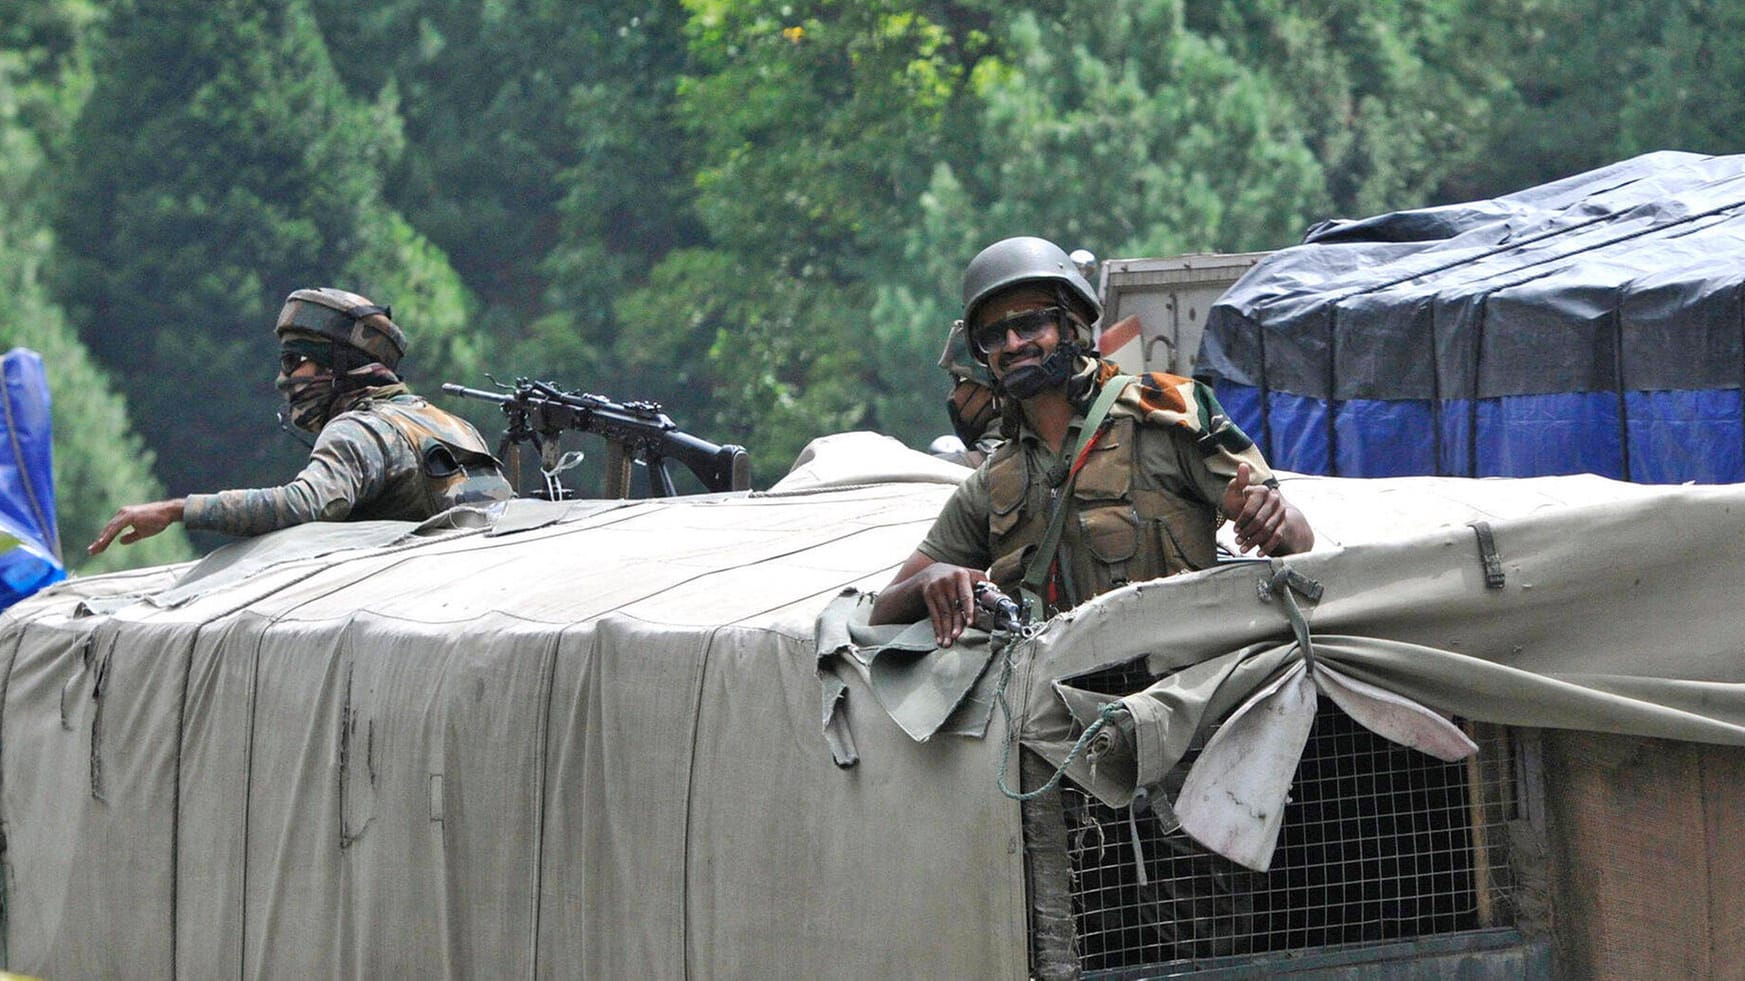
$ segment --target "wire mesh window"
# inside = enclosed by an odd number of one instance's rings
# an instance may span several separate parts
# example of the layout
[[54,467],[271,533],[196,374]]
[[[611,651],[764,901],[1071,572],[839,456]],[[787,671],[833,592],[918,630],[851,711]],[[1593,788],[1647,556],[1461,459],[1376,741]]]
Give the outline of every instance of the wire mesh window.
[[1110,809],[1068,783],[1059,797],[1064,810],[1076,952],[1081,970],[1095,971],[1398,940],[1513,924],[1506,826],[1515,797],[1506,733],[1493,727],[1469,728],[1481,748],[1477,757],[1451,765],[1373,735],[1324,699],[1295,778],[1271,870],[1259,874],[1204,850],[1184,834],[1167,828],[1157,813]]

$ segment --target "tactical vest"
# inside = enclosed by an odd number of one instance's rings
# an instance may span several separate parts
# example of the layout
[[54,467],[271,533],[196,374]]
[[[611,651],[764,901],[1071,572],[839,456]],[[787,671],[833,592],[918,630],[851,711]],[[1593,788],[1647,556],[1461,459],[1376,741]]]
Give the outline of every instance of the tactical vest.
[[358,407],[385,421],[404,441],[418,461],[425,504],[431,516],[456,506],[506,500],[513,496],[513,489],[477,431],[465,421],[420,400],[414,403],[374,399]]
[[[1214,506],[1190,499],[1164,486],[1140,467],[1139,439],[1171,439],[1167,431],[1142,427],[1130,416],[1116,417],[1090,450],[1074,484],[1067,522],[1077,527],[1077,548],[1068,547],[1069,567],[1057,605],[1062,610],[1121,585],[1208,567],[1215,562],[1218,516]],[[988,462],[990,555],[994,556],[989,578],[1010,595],[1016,595],[1030,556],[1047,531],[1050,490],[1045,473],[1031,473],[1018,439],[1006,442]],[[1071,546],[1071,531],[1061,537]]]

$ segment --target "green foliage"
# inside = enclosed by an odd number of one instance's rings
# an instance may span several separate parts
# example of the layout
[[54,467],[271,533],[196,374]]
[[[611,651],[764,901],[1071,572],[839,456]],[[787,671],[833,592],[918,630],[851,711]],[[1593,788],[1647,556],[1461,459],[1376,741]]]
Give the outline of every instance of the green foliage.
[[[646,286],[625,296],[617,307],[620,330],[613,354],[641,384],[654,386],[662,374],[706,381],[672,386],[671,406],[680,420],[707,419],[711,438],[742,441],[751,447],[759,483],[781,474],[809,438],[848,427],[883,425],[872,412],[879,360],[874,308],[876,280],[904,272],[902,230],[910,221],[935,157],[954,152],[954,137],[974,100],[967,79],[990,45],[984,4],[928,4],[923,10],[902,2],[725,3],[698,0],[689,4],[690,70],[679,83],[674,113],[697,154],[694,208],[709,238],[705,246],[672,252],[656,265]],[[651,360],[643,354],[702,353],[703,366]]]
[[506,0],[493,4],[356,3],[315,0],[314,7],[343,78],[354,93],[394,93],[405,121],[407,146],[386,186],[387,197],[425,235],[442,247],[479,301],[476,322],[500,374],[560,377],[606,389],[624,382],[598,355],[615,331],[611,304],[629,283],[644,281],[651,258],[694,241],[698,231],[684,213],[689,184],[682,143],[667,116],[683,56],[683,12],[674,0],[626,8],[545,0]]
[[188,540],[179,527],[132,547],[114,549],[88,562],[82,550],[120,505],[162,497],[164,491],[151,472],[153,457],[130,427],[124,402],[78,341],[60,308],[52,302],[39,276],[52,240],[41,205],[48,146],[63,134],[90,80],[75,36],[82,22],[78,5],[11,4],[0,5],[0,22],[14,29],[0,34],[5,46],[0,52],[0,296],[0,349],[27,347],[42,356],[50,387],[58,532],[68,568],[83,573],[185,560],[192,555]]
[[1708,153],[1738,153],[1745,128],[1745,108],[1734,95],[1745,82],[1745,54],[1734,41],[1745,24],[1745,9],[1711,0],[1654,0],[1625,4],[1605,4],[1587,0],[1539,0],[1524,10],[1518,41],[1492,68],[1514,82],[1495,125],[1481,134],[1484,150],[1468,171],[1450,177],[1451,196],[1476,198],[1507,192],[1653,150],[1676,149]]
[[1509,79],[1495,67],[1519,43],[1527,8],[1509,0],[1417,0],[1411,3],[1376,4],[1362,0],[1335,0],[1310,6],[1278,0],[1229,0],[1185,5],[1188,28],[1225,43],[1238,60],[1271,80],[1291,103],[1304,130],[1304,143],[1323,169],[1325,190],[1335,214],[1358,217],[1428,203],[1452,176],[1467,171],[1489,148],[1483,135],[1509,94]]
[[441,358],[467,352],[451,338],[466,323],[461,286],[438,254],[382,201],[383,176],[403,144],[391,97],[366,105],[345,96],[308,9],[299,1],[116,3],[95,60],[96,85],[71,135],[63,192],[57,213],[59,294],[96,357],[124,374],[129,401],[145,420],[166,483],[177,492],[280,482],[296,469],[302,453],[290,440],[265,440],[274,406],[272,320],[285,294],[301,286],[339,284],[393,305],[418,348],[440,354],[417,362],[427,370],[456,370]]
[[1679,0],[1664,5],[1664,16],[1650,26],[1654,41],[1639,57],[1640,70],[1628,83],[1618,100],[1620,132],[1617,149],[1620,157],[1666,148],[1718,154],[1739,152],[1745,128],[1745,106],[1735,95],[1745,87],[1745,52],[1737,42],[1745,30],[1745,7],[1713,0]]
[[563,119],[568,90],[585,58],[576,41],[588,30],[560,16],[567,5],[535,1],[492,4],[350,3],[313,0],[312,7],[344,84],[358,98],[394,100],[404,121],[406,152],[395,155],[384,190],[388,200],[450,256],[456,270],[482,298],[483,315],[511,324],[536,313],[544,290],[537,276],[537,260],[555,244],[555,208],[564,191],[556,177],[573,153],[574,136]]
[[[974,149],[959,166],[936,165],[929,189],[917,200],[921,214],[906,234],[905,256],[924,276],[892,277],[880,284],[877,317],[881,348],[891,354],[881,370],[880,416],[887,431],[919,447],[947,428],[941,401],[949,383],[934,366],[956,307],[960,270],[981,247],[1008,235],[1035,234],[1106,257],[1268,248],[1293,239],[1326,205],[1325,179],[1286,89],[1239,62],[1221,46],[1184,28],[1178,4],[1156,0],[1116,0],[1068,7],[1055,20],[1019,13],[1007,26],[1008,54],[980,66],[974,79],[981,112],[969,134]],[[912,392],[939,393],[930,405],[916,405]]]
[[104,372],[92,360],[32,272],[42,258],[33,244],[12,241],[0,224],[0,286],[9,301],[0,307],[0,335],[8,346],[27,347],[42,356],[49,383],[54,434],[54,474],[58,520],[64,561],[72,572],[89,573],[183,561],[194,554],[182,527],[176,525],[155,537],[130,546],[114,547],[92,559],[82,551],[120,506],[165,497],[164,489],[152,473],[153,455],[130,426],[126,405]]
[[774,480],[810,437],[851,426],[883,429],[919,447],[945,428],[946,377],[935,366],[966,260],[997,237],[1035,233],[1106,256],[1281,248],[1314,222],[1502,193],[1656,147],[1735,150],[1745,59],[1729,44],[1745,14],[1709,0],[1607,5],[1594,0],[1425,0],[1381,5],[1357,0],[1068,0],[1052,6],[977,0],[663,0],[629,7],[544,0],[344,2],[340,0],[0,0],[0,41],[19,123],[47,164],[0,171],[17,255],[35,255],[42,189],[55,187],[58,248],[42,269],[96,357],[115,371],[176,490],[281,481],[302,458],[296,443],[260,438],[272,421],[270,320],[285,292],[302,285],[344,285],[391,304],[412,335],[415,382],[533,374],[624,399],[658,398],[688,430],[752,448],[758,483]]
[[672,252],[655,270],[649,286],[628,296],[619,311],[626,325],[649,325],[649,329],[624,335],[614,357],[638,382],[636,392],[661,400],[684,427],[715,442],[741,442],[751,453],[755,485],[766,486],[782,475],[806,442],[817,435],[853,428],[864,421],[863,393],[857,388],[865,343],[820,343],[821,338],[841,337],[837,290],[826,283],[746,267],[723,250],[696,250]]

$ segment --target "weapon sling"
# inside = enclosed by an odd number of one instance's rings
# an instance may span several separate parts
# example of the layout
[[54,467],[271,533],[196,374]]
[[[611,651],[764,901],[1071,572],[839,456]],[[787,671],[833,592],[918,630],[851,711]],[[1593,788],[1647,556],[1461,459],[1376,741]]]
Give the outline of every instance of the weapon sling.
[[1073,463],[1065,479],[1055,495],[1048,525],[1043,537],[1025,569],[1021,589],[1026,607],[1046,617],[1048,607],[1043,598],[1043,586],[1049,581],[1049,571],[1056,559],[1068,501],[1072,494],[1076,478],[1085,461],[1087,453],[1103,431],[1109,410],[1119,394],[1134,378],[1129,375],[1116,375],[1107,380],[1082,422],[1069,429],[1069,435],[1076,434],[1071,456]]

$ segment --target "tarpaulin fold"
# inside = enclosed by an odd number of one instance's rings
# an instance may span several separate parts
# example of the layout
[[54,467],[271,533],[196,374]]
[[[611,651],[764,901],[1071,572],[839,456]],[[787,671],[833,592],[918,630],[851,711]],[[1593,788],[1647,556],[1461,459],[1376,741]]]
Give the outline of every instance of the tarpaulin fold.
[[[1452,525],[1397,541],[1369,541],[1282,560],[1325,589],[1309,617],[1315,660],[1342,675],[1430,709],[1474,721],[1745,746],[1745,672],[1730,595],[1743,572],[1739,546],[1745,543],[1745,487],[1624,490],[1613,503],[1536,509],[1511,518],[1508,496],[1526,482],[1491,483],[1499,506],[1489,521],[1505,576],[1502,589],[1489,587],[1471,529]],[[1140,787],[1155,788],[1199,736],[1256,693],[1299,669],[1303,658],[1287,621],[1259,588],[1272,574],[1259,563],[1240,563],[1109,593],[1055,620],[1027,646],[1021,669],[1054,683],[1030,687],[1023,742],[1059,765],[1104,703],[1115,700],[1131,715],[1132,735],[1113,743],[1118,752],[1072,762],[1067,773],[1106,803],[1124,807]],[[1143,662],[1160,679],[1148,689],[1118,697],[1075,687],[1071,680],[1123,662]],[[1359,488],[1364,482],[1295,480],[1290,493],[1312,522],[1332,516],[1318,492]]]
[[985,733],[993,707],[993,692],[999,672],[990,670],[996,655],[993,635],[971,626],[951,647],[937,648],[930,621],[872,626],[866,623],[875,594],[849,591],[829,604],[818,619],[816,642],[820,657],[820,677],[827,696],[845,687],[838,674],[845,669],[858,672],[865,680],[878,704],[910,737],[923,742],[940,733],[979,736]]

